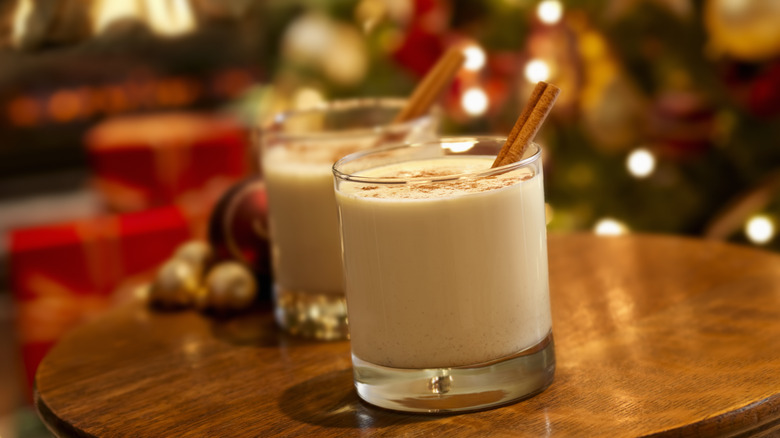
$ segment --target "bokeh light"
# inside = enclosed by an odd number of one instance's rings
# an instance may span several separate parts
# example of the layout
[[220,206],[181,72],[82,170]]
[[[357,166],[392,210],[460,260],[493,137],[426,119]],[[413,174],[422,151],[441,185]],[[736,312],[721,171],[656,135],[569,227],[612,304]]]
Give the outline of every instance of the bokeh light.
[[756,215],[750,218],[749,218],[745,225],[745,234],[750,241],[755,244],[763,244],[767,243],[773,239],[775,235],[775,225],[773,219],[765,215]]
[[560,1],[554,0],[545,0],[538,4],[536,11],[537,16],[543,23],[550,24],[554,24],[560,21],[563,13],[563,7]]
[[627,226],[623,223],[615,219],[611,218],[602,218],[595,224],[594,229],[595,234],[600,235],[620,235],[627,234],[629,230]]
[[474,116],[478,116],[484,114],[488,107],[488,97],[484,90],[478,87],[474,87],[469,89],[462,95],[461,102],[462,107],[467,114]]
[[144,6],[150,26],[157,34],[161,35],[172,36],[184,34],[193,31],[197,25],[192,7],[187,0],[174,0],[166,2],[162,2],[158,0],[146,0]]
[[24,36],[27,30],[27,23],[33,11],[33,7],[34,5],[32,0],[20,0],[15,9],[11,31],[11,40],[16,47],[20,47]]
[[628,171],[634,176],[638,178],[644,178],[652,174],[655,170],[656,160],[654,155],[649,150],[642,148],[638,148],[631,152],[627,157],[626,164]]
[[486,53],[480,46],[476,45],[471,45],[462,50],[466,58],[464,65],[464,69],[465,68],[472,71],[477,71],[484,67],[486,60]]
[[47,104],[47,109],[49,114],[52,119],[58,122],[68,122],[78,117],[81,111],[81,97],[78,92],[63,89],[56,92],[51,96]]
[[550,68],[546,62],[538,59],[533,59],[527,63],[524,72],[526,79],[531,82],[534,83],[541,81],[547,81],[550,75]]
[[36,125],[39,121],[41,117],[41,109],[39,104],[35,99],[28,97],[16,97],[8,105],[7,114],[9,119],[14,125],[27,127]]
[[318,90],[311,87],[304,87],[298,90],[297,90],[293,98],[295,107],[299,109],[307,109],[315,107],[323,103],[325,99],[322,93]]

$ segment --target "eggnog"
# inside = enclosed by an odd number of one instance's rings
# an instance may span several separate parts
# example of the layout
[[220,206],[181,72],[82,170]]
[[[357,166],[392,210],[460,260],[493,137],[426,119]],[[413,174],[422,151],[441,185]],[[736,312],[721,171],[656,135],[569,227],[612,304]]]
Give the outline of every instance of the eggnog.
[[411,139],[432,138],[436,126],[434,117],[426,116],[405,123],[390,125],[391,121],[403,104],[403,100],[379,99],[360,99],[332,102],[321,108],[288,113],[278,116],[273,125],[261,132],[262,166],[269,204],[269,225],[274,283],[275,313],[278,324],[291,333],[321,339],[342,339],[348,336],[338,216],[333,186],[332,171],[333,162],[350,153],[379,146],[388,141],[400,142]]
[[[373,364],[395,368],[459,367],[479,364],[514,355],[539,343],[552,331],[549,302],[544,201],[541,167],[524,167],[504,173],[474,176],[489,169],[495,156],[448,156],[401,163],[365,170],[354,174],[366,180],[391,178],[403,180],[405,184],[377,183],[342,184],[336,195],[340,211],[346,278],[346,286],[353,356]],[[454,175],[462,177],[438,181]]]
[[370,146],[371,142],[356,143],[344,145],[344,141],[321,141],[314,147],[292,144],[271,149],[264,155],[263,165],[267,194],[271,208],[269,213],[275,281],[287,289],[319,293],[343,293],[343,276],[338,218],[332,179],[332,164],[342,156]]

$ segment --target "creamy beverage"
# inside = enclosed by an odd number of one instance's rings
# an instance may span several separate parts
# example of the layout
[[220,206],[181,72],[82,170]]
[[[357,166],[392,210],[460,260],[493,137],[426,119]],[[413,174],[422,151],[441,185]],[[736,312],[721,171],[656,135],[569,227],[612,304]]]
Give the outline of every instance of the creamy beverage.
[[321,141],[314,147],[299,147],[295,144],[273,148],[266,153],[263,159],[263,167],[267,193],[272,208],[269,213],[275,281],[286,289],[315,293],[343,293],[343,276],[337,212],[333,187],[332,164],[342,156],[371,146],[371,141],[360,144],[346,144],[342,141]]
[[389,142],[433,138],[437,119],[429,114],[404,123],[390,123],[406,101],[394,99],[357,99],[331,102],[322,107],[279,114],[271,125],[260,131],[261,162],[268,200],[268,214],[274,285],[274,307],[276,319],[280,326],[291,333],[317,339],[345,339],[348,335],[338,217],[333,185],[332,168],[335,161],[352,152],[374,148]]
[[[486,175],[495,156],[444,156],[362,170],[353,174],[367,179],[402,178],[405,184],[350,183],[341,185],[337,193],[341,221],[352,350],[355,357],[372,364],[395,368],[426,368],[476,365],[511,356],[542,342],[551,332],[543,187],[541,166],[529,166],[503,173]],[[461,178],[444,181],[424,181],[458,174],[469,174]]]

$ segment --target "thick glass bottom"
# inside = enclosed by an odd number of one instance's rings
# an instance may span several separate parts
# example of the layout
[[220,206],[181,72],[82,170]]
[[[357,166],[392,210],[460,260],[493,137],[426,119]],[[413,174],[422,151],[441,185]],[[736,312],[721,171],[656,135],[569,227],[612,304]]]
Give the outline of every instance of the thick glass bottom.
[[362,360],[353,354],[352,358],[355,387],[360,397],[367,402],[383,408],[406,412],[439,413],[472,411],[485,409],[511,403],[540,393],[552,383],[555,367],[554,343],[551,333],[538,344],[511,356],[487,363],[461,367],[421,369],[403,369],[383,367]]
[[295,291],[276,285],[274,289],[275,311],[275,318],[279,326],[290,334],[318,340],[343,340],[349,338],[347,323],[346,301],[343,293],[333,293],[327,294]]

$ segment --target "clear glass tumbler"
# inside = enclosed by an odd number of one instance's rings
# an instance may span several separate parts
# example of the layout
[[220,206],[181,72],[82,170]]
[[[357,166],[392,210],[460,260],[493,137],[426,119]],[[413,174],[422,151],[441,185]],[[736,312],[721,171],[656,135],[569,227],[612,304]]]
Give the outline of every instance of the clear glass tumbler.
[[383,408],[415,412],[447,412],[477,410],[509,403],[541,392],[552,382],[555,366],[549,297],[545,209],[540,146],[532,144],[521,161],[493,169],[489,167],[506,139],[497,137],[454,138],[352,154],[339,160],[333,168],[340,219],[355,386],[361,399]]
[[434,139],[439,122],[435,112],[405,123],[393,124],[393,119],[406,102],[402,99],[367,98],[331,102],[316,108],[278,114],[273,122],[259,130],[258,138],[261,146],[261,168],[267,191],[276,320],[282,328],[293,334],[324,340],[344,339],[348,337],[337,210],[335,202],[331,169],[334,162],[346,154],[393,143]]

